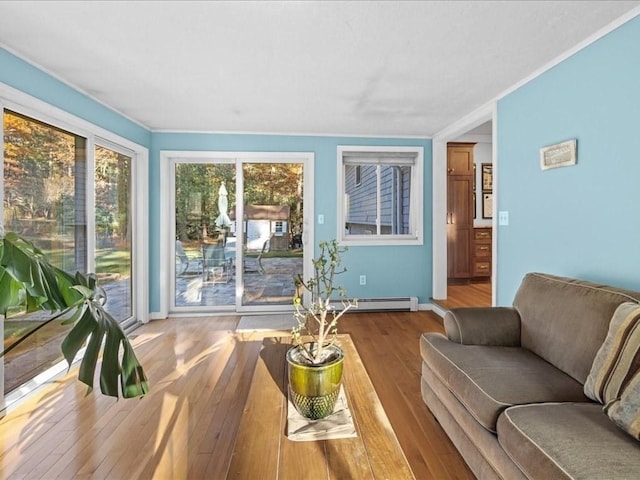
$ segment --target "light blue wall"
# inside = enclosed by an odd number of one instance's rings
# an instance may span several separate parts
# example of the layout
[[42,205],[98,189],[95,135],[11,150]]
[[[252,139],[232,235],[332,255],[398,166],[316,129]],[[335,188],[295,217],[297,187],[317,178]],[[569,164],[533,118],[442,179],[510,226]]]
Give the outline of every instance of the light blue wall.
[[[510,305],[523,275],[531,270],[581,278],[640,290],[640,138],[640,17],[632,20],[525,85],[498,102],[498,210],[509,211],[510,225],[498,228],[498,305]],[[545,171],[539,169],[539,148],[576,138],[578,165]]]
[[150,148],[151,133],[146,129],[72,88],[0,47],[0,82],[10,86],[112,132],[147,148]]
[[[348,271],[338,279],[351,296],[361,298],[387,296],[417,296],[421,302],[428,303],[432,289],[432,257],[431,234],[432,214],[431,201],[432,167],[431,140],[337,137],[270,135],[156,133],[152,138],[150,174],[150,215],[151,219],[150,242],[150,303],[152,312],[158,311],[160,303],[159,263],[160,174],[159,158],[161,150],[202,151],[311,152],[315,153],[314,186],[315,195],[314,202],[315,214],[325,214],[325,224],[315,226],[316,245],[320,239],[331,239],[336,237],[337,181],[337,145],[359,145],[424,146],[424,232],[425,244],[421,246],[351,247],[343,258]],[[361,274],[367,275],[367,287],[360,287],[358,279]]]

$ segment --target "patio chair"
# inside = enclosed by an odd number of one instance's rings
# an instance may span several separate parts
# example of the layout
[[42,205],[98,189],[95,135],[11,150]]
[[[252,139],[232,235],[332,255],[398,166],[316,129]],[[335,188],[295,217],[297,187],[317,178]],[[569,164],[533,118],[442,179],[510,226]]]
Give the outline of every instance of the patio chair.
[[[175,250],[176,260],[176,275],[183,276],[190,274],[200,274],[202,271],[202,257],[196,257],[190,258],[186,253],[180,240],[176,240]],[[195,268],[195,272],[191,270]]]
[[264,253],[269,251],[270,240],[266,240],[262,247],[261,251],[257,257],[247,257],[246,254],[243,263],[243,269],[245,273],[256,273],[265,274],[265,270],[262,264],[262,257]]
[[232,258],[226,258],[224,247],[220,244],[202,244],[203,268],[203,282],[216,283],[228,283],[231,277],[232,271]]

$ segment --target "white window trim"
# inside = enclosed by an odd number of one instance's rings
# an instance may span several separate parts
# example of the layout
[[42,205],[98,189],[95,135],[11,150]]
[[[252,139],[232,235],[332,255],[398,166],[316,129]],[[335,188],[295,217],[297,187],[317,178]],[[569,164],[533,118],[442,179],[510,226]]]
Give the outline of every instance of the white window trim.
[[[424,154],[424,147],[392,146],[337,146],[337,239],[340,244],[351,246],[423,245],[424,218],[423,213],[423,190],[424,178],[423,174]],[[345,218],[345,168],[344,159],[345,155],[361,153],[382,153],[386,155],[397,153],[406,155],[407,153],[415,155],[415,163],[412,168],[410,210],[410,220],[412,235],[352,235],[346,236],[344,232]]]

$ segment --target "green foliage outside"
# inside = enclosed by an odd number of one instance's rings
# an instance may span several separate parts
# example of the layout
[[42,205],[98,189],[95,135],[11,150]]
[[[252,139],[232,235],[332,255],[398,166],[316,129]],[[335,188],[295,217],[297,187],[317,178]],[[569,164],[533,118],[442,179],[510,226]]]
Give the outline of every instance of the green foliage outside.
[[[219,217],[218,199],[220,186],[224,181],[228,194],[228,214],[237,204],[235,177],[235,164],[196,164],[190,163],[176,165],[176,237],[183,242],[185,249],[191,241],[199,241],[216,236],[219,230],[214,221]],[[298,164],[251,163],[243,165],[244,195],[246,205],[285,205],[290,207],[290,225],[292,234],[301,233],[303,199],[302,180],[302,166]]]

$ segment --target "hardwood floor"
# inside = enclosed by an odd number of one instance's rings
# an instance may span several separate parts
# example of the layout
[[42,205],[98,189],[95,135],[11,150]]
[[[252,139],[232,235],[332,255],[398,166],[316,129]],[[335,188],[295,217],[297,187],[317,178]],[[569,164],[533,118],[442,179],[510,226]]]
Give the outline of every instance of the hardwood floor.
[[492,305],[492,287],[490,282],[484,282],[480,283],[473,283],[447,286],[447,300],[433,300],[434,303],[446,309],[464,307],[487,307]]
[[[151,393],[142,399],[116,401],[97,393],[85,396],[85,388],[75,380],[77,370],[42,389],[0,421],[0,477],[20,479],[83,478],[110,479],[222,479],[226,475],[261,343],[261,335],[234,335],[238,316],[153,321],[134,332],[134,347],[146,369],[151,385]],[[474,477],[422,401],[420,391],[419,335],[425,331],[442,331],[441,319],[431,312],[405,313],[353,313],[344,318],[340,331],[351,335],[416,478],[421,479],[470,479]]]

